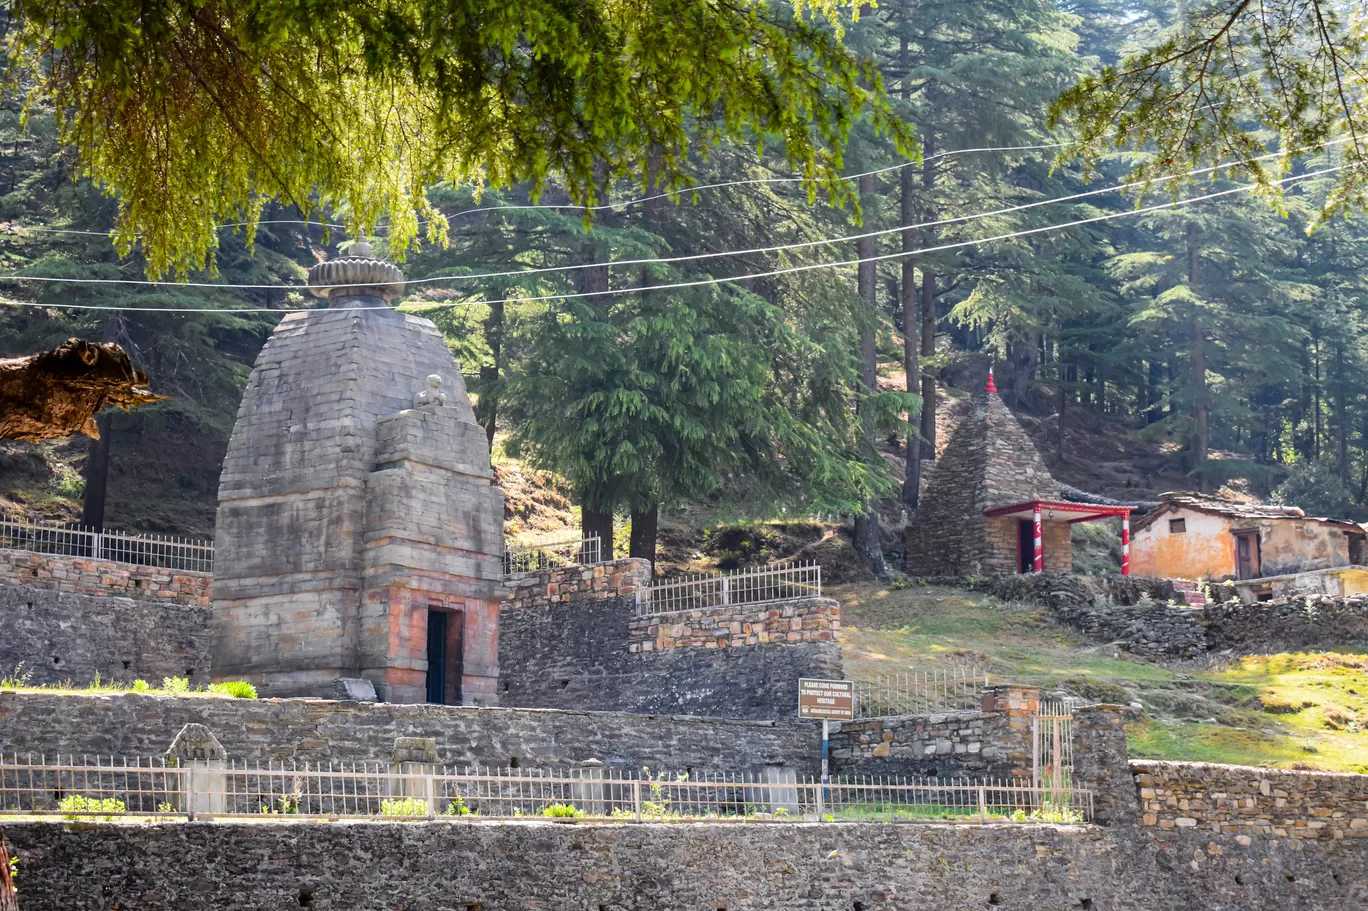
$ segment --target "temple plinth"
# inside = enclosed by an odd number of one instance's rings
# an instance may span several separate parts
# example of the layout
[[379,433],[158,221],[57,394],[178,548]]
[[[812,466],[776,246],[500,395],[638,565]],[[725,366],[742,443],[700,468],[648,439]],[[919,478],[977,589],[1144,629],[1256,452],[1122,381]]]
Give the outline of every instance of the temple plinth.
[[282,320],[258,358],[243,398],[221,475],[217,520],[213,621],[213,679],[247,679],[266,696],[326,696],[339,678],[367,678],[384,701],[489,704],[496,701],[498,606],[502,594],[503,495],[493,483],[485,432],[476,422],[462,376],[442,336],[431,321],[390,309],[402,290],[403,275],[394,265],[370,257],[369,247],[359,243],[348,256],[313,267],[310,290],[328,301],[327,309],[291,313]]

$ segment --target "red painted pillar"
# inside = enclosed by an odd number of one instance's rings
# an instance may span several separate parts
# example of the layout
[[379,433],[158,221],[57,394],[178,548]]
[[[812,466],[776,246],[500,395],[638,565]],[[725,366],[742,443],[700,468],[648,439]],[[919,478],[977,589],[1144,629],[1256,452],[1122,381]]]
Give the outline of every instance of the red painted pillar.
[[1042,572],[1044,568],[1043,563],[1042,523],[1040,506],[1037,502],[1033,507],[1033,571]]
[[1122,548],[1121,575],[1129,575],[1130,569],[1129,554],[1130,556],[1130,529],[1129,512],[1123,514],[1122,539]]

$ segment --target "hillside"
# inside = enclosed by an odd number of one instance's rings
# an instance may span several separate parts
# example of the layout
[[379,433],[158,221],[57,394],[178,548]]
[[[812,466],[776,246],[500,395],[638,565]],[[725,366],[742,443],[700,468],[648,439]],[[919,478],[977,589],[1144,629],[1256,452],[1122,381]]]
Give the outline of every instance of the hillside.
[[998,601],[990,596],[934,586],[886,587],[865,584],[834,587],[830,593],[841,601],[846,674],[858,678],[967,664],[1000,679],[1034,683],[1046,690],[1138,708],[1128,727],[1132,757],[1200,761],[1292,768],[1368,772],[1368,654],[1286,654],[1193,662],[1153,663],[1120,657],[1110,646],[1095,644],[1053,624],[1039,607]]

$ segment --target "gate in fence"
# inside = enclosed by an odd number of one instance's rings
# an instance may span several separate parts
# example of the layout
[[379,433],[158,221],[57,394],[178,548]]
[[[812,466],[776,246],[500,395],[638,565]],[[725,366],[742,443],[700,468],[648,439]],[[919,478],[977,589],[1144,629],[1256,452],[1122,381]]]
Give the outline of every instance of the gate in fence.
[[1038,712],[1032,719],[1032,787],[1048,791],[1064,791],[1073,787],[1073,752],[1072,739],[1075,704],[1072,700],[1042,700]]

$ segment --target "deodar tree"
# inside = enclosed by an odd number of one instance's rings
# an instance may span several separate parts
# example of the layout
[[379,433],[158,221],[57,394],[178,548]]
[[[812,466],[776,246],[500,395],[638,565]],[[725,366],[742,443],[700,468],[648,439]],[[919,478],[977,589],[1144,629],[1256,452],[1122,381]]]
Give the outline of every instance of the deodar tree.
[[804,0],[789,12],[758,0],[647,0],[643,3],[449,0],[159,0],[15,0],[10,15],[6,69],[9,80],[55,108],[63,141],[73,148],[85,173],[119,199],[115,239],[123,251],[141,243],[151,276],[212,265],[220,222],[244,221],[250,236],[265,204],[276,199],[313,213],[327,206],[344,213],[349,230],[362,232],[388,220],[391,256],[401,257],[424,223],[430,240],[443,241],[448,224],[425,194],[433,183],[542,186],[556,174],[576,202],[592,203],[607,178],[645,174],[648,156],[665,185],[681,185],[690,154],[728,138],[775,137],[793,169],[840,199],[849,193],[838,179],[842,146],[853,121],[865,115],[907,150],[911,131],[892,114],[875,70],[841,45],[837,16],[846,0]]

